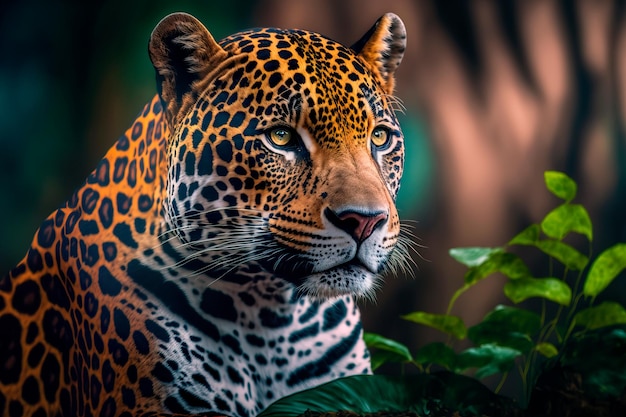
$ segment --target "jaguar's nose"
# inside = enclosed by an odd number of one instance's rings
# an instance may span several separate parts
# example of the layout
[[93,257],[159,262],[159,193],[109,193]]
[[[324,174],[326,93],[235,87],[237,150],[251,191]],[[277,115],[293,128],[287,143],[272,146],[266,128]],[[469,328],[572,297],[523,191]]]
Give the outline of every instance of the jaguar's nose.
[[388,218],[388,214],[382,211],[372,212],[360,212],[353,210],[345,210],[337,213],[329,208],[325,208],[325,214],[331,223],[350,234],[357,243],[361,243],[367,239],[376,229],[384,225]]

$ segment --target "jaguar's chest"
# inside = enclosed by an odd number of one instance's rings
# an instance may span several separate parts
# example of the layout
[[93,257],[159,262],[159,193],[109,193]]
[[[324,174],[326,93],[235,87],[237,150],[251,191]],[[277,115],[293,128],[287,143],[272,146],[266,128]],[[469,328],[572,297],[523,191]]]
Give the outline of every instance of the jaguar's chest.
[[149,295],[144,307],[145,327],[157,344],[150,348],[150,366],[144,372],[163,406],[173,413],[197,413],[214,410],[240,416],[255,415],[277,399],[297,391],[344,376],[370,372],[369,355],[363,343],[359,312],[351,296],[319,303],[306,298],[295,298],[293,287],[281,288],[281,282],[277,280],[261,289],[252,285],[245,288],[231,286],[237,290],[229,291],[228,284],[224,283],[218,289],[207,286],[201,291],[186,291],[184,286],[178,286],[187,300],[185,309],[177,309],[173,290],[165,292],[170,296],[169,304],[163,304],[159,293]]

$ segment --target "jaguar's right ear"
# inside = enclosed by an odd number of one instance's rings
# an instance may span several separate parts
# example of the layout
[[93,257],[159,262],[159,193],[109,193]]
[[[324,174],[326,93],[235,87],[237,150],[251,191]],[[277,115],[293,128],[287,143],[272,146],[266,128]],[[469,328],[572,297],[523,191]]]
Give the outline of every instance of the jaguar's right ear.
[[395,72],[399,65],[402,59],[406,49],[406,30],[403,21],[396,15],[392,13],[385,13],[364,36],[350,48],[365,60],[379,77],[383,87],[388,94],[393,94],[395,83]]
[[149,43],[149,55],[156,72],[158,92],[169,116],[175,121],[181,108],[195,99],[194,83],[205,78],[216,66],[228,56],[227,52],[222,49],[202,23],[194,17],[185,13],[174,13],[167,16],[160,21],[153,31]]

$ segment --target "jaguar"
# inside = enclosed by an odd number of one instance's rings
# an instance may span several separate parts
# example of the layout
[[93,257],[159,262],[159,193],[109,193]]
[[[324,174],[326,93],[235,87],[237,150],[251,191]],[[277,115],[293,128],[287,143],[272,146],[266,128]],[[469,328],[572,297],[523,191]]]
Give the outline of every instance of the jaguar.
[[201,22],[189,14],[177,13],[165,17],[153,30],[147,48],[156,73],[157,93],[72,196],[41,223],[23,260],[0,280],[0,414],[12,416],[256,415],[279,397],[344,376],[371,372],[356,300],[373,297],[385,272],[407,267],[410,256],[394,203],[403,169],[403,136],[395,114],[399,101],[393,97],[395,72],[405,51],[406,31],[400,17],[387,13],[351,48],[310,31],[261,28],[237,33],[217,42]]

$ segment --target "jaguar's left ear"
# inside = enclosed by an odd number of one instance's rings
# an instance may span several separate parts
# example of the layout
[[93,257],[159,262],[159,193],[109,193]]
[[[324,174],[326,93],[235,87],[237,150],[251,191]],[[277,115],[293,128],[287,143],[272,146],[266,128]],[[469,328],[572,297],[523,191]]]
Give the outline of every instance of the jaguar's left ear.
[[149,43],[149,54],[156,72],[158,93],[170,116],[174,119],[178,117],[181,109],[195,98],[195,82],[203,79],[222,62],[227,58],[228,53],[222,49],[202,23],[194,17],[185,13],[173,13],[162,19],[153,30]]
[[392,94],[394,89],[395,81],[395,72],[401,61],[406,47],[406,30],[403,21],[396,15],[392,13],[385,13],[361,39],[350,48],[368,62],[380,78],[387,93]]

